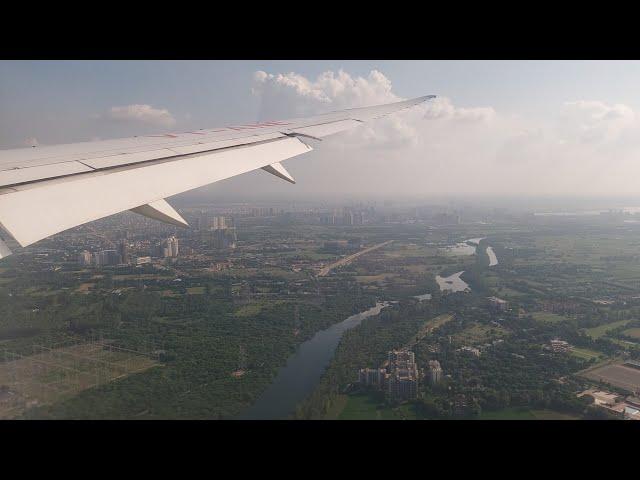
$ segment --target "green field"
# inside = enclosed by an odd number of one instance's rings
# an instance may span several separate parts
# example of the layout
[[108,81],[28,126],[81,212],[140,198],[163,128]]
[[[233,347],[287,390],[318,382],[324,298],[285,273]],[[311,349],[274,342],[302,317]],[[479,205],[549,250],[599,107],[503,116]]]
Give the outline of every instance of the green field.
[[567,317],[560,315],[548,312],[532,312],[531,315],[536,321],[553,323],[565,321],[567,320]]
[[478,419],[481,420],[578,420],[577,416],[554,411],[552,410],[531,410],[524,408],[508,408],[500,411],[489,411],[481,413]]
[[386,405],[375,399],[373,395],[361,394],[347,395],[347,400],[342,410],[337,416],[337,420],[414,420],[419,418],[413,405],[407,404],[396,407],[391,407]]
[[195,287],[190,287],[186,289],[187,293],[193,295],[201,295],[205,293],[205,287],[201,286],[197,286]]
[[474,324],[455,334],[453,337],[457,344],[466,345],[485,342],[508,335],[507,331],[501,327],[481,324]]
[[[632,320],[622,320],[610,323],[591,328],[585,329],[584,332],[593,339],[597,339],[605,335],[610,331],[621,326],[628,324]],[[639,333],[640,335],[640,329],[637,329]]]
[[598,359],[602,354],[599,352],[585,348],[571,347],[571,354],[577,357],[585,360]]
[[621,332],[625,335],[638,339],[640,339],[640,328],[631,328]]

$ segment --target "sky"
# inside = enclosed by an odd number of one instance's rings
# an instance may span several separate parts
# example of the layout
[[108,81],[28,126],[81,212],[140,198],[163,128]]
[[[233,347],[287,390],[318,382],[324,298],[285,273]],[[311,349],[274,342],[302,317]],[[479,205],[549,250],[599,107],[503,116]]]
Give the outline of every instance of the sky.
[[439,96],[426,105],[379,120],[313,145],[315,151],[283,162],[298,182],[293,186],[259,170],[200,189],[198,195],[243,195],[333,196],[337,195],[422,196],[455,194],[486,195],[636,195],[640,176],[640,93],[640,62],[610,61],[0,61],[0,149],[123,137],[154,133],[177,132],[270,119],[280,119],[346,108],[372,105],[430,94]]

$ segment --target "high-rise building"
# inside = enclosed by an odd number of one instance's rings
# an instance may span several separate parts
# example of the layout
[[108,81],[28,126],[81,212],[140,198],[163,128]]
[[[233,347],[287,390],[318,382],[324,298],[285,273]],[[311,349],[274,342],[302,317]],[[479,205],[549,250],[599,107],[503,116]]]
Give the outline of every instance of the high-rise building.
[[406,350],[390,351],[388,355],[389,365],[388,369],[390,373],[388,381],[388,387],[387,392],[390,399],[396,402],[409,400],[417,398],[419,373],[415,361],[415,356],[413,352]]
[[226,223],[226,218],[223,216],[216,216],[212,218],[211,226],[212,230],[222,230],[227,228]]
[[97,266],[109,266],[118,265],[120,262],[120,256],[117,251],[113,249],[104,250],[94,255],[94,259]]
[[386,383],[387,373],[385,369],[374,369],[367,368],[359,370],[359,383],[365,386],[369,386],[377,388],[383,388]]
[[126,239],[122,239],[118,245],[118,252],[120,256],[120,262],[124,264],[126,264],[130,263],[129,245],[127,240]]
[[388,356],[389,370],[391,372],[398,368],[413,368],[410,366],[415,366],[415,356],[414,352],[406,350],[393,350],[388,352]]
[[178,257],[179,251],[179,240],[175,236],[171,236],[165,240],[163,250],[163,256],[166,258],[173,258]]
[[211,232],[211,241],[214,248],[220,249],[235,248],[237,240],[237,236],[235,228],[227,228],[225,229],[221,229],[215,230]]
[[91,265],[92,261],[92,254],[88,251],[85,250],[78,255],[78,262],[79,264],[84,266]]
[[388,383],[388,395],[392,401],[402,401],[411,400],[417,398],[418,381],[416,376],[412,375],[408,370],[398,370],[390,376]]
[[442,369],[440,364],[438,360],[432,360],[428,362],[429,368],[428,373],[429,371],[429,382],[434,385],[440,382],[442,378]]

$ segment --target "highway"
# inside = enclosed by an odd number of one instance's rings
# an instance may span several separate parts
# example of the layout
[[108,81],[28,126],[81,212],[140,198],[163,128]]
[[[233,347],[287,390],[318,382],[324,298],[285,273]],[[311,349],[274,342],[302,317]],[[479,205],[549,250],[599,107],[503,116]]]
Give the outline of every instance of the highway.
[[341,259],[321,269],[318,275],[320,278],[327,275],[334,269],[346,265],[350,263],[361,256],[383,247],[393,242],[393,239],[385,242],[374,245],[358,252]]

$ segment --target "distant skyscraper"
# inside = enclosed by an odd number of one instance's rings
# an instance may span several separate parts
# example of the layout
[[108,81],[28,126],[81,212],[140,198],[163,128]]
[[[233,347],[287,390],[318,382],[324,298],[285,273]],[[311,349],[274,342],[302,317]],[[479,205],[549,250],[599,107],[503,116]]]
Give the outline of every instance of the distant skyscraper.
[[91,265],[92,261],[92,254],[88,251],[85,250],[78,255],[78,263],[85,266],[87,265]]
[[126,239],[122,239],[118,245],[118,252],[120,256],[120,262],[126,264],[130,263],[129,246],[129,245]]
[[104,250],[95,255],[94,257],[96,265],[101,266],[111,266],[116,265],[120,263],[120,256],[116,250],[110,249],[108,250]]
[[175,236],[171,236],[165,240],[165,244],[163,250],[163,256],[173,258],[178,257],[179,251],[179,241]]
[[212,220],[212,224],[211,226],[213,230],[221,230],[227,228],[226,225],[226,218],[223,216],[214,216]]
[[438,360],[433,360],[428,362],[429,368],[429,380],[432,385],[434,385],[440,382],[442,377],[442,369]]
[[387,377],[387,373],[385,369],[373,369],[368,368],[364,369],[360,369],[358,378],[361,385],[368,386],[372,386],[379,389],[385,386]]
[[212,231],[212,239],[213,247],[219,249],[235,248],[236,246],[237,237],[235,228],[228,228],[224,229],[220,229]]

